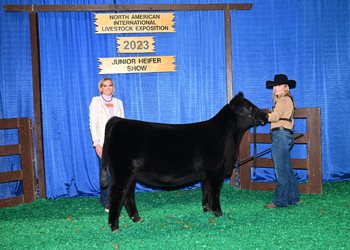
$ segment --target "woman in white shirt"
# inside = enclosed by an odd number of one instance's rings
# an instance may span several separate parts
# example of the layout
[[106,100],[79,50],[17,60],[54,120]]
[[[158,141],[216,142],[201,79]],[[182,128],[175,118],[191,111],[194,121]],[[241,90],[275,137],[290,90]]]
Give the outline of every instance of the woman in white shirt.
[[[105,77],[99,81],[98,87],[100,95],[93,98],[89,107],[90,125],[90,129],[92,137],[93,144],[95,148],[97,154],[99,158],[100,172],[102,165],[102,155],[104,139],[105,127],[106,123],[111,117],[116,116],[124,118],[124,114],[123,105],[122,101],[118,99],[113,97],[114,93],[114,84],[111,78]],[[107,170],[109,185],[104,189],[101,188],[101,197],[100,201],[103,205],[106,211],[109,212],[109,191],[111,179],[110,169],[108,165]]]

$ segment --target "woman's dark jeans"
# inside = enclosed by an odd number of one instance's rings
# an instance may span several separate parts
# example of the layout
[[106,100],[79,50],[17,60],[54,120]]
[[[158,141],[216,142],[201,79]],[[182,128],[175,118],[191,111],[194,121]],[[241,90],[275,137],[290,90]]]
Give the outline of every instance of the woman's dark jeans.
[[275,174],[277,179],[277,183],[273,203],[277,207],[286,207],[290,204],[295,205],[299,205],[300,203],[299,192],[297,180],[291,164],[291,155],[290,151],[294,143],[294,136],[287,130],[282,131],[276,131],[272,132],[271,136],[272,140],[272,146],[271,151],[275,169]]

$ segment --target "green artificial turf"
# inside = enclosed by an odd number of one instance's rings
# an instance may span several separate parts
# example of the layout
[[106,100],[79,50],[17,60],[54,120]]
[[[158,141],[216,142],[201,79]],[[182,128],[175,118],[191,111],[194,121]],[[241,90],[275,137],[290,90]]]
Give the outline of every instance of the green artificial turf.
[[218,219],[210,212],[204,213],[201,206],[201,189],[147,193],[138,193],[135,198],[138,209],[143,222],[133,223],[123,207],[119,224],[121,231],[112,233],[108,225],[108,214],[99,202],[99,198],[62,198],[55,200],[38,200],[30,204],[23,204],[15,207],[0,209],[0,249],[147,249],[350,249],[350,181],[323,184],[323,194],[300,194],[302,205],[275,209],[265,209],[263,205],[272,202],[274,192],[251,191],[230,187],[228,183],[224,183],[221,193],[221,207],[224,215]]

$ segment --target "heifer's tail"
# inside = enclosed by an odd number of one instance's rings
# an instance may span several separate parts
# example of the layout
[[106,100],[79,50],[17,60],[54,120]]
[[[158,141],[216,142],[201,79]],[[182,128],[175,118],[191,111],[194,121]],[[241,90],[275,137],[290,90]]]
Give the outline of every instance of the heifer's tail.
[[109,132],[108,132],[111,128],[111,124],[109,121],[106,125],[105,132],[105,138],[103,146],[102,157],[102,167],[100,173],[100,185],[102,188],[106,188],[108,186],[108,182],[107,167],[109,159],[108,154],[108,149],[109,139],[109,135],[108,137]]
[[106,188],[108,185],[107,167],[108,162],[107,155],[105,152],[106,150],[103,146],[102,161],[102,167],[100,173],[100,185],[102,188]]

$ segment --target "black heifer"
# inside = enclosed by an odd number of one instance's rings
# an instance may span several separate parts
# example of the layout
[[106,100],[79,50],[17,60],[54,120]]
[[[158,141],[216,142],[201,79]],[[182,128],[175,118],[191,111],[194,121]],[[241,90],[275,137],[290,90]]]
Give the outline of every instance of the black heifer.
[[141,220],[136,207],[134,197],[136,180],[158,187],[173,187],[189,183],[197,180],[201,180],[203,196],[202,205],[205,212],[212,211],[217,216],[222,216],[220,205],[220,190],[225,176],[231,174],[236,160],[239,145],[244,132],[253,125],[267,123],[267,114],[254,105],[239,93],[210,120],[192,124],[174,125],[145,122],[114,117],[110,119],[106,126],[105,142],[103,148],[103,167],[101,173],[101,186],[105,187],[108,183],[106,169],[108,161],[112,176],[109,203],[110,207],[109,214],[109,224],[113,232],[119,230],[119,218],[122,207],[124,205],[131,219],[136,222]]

